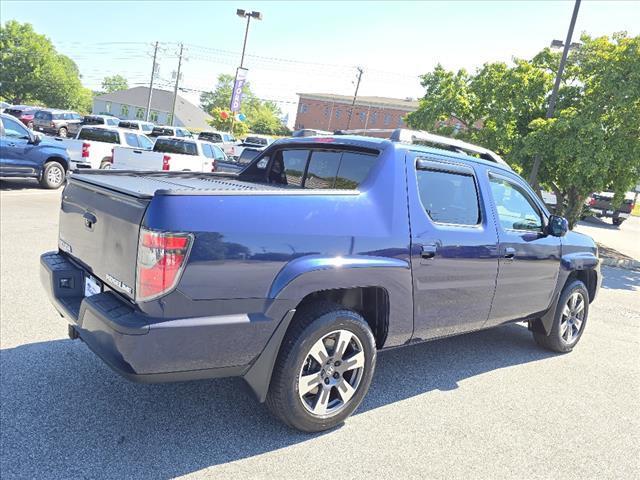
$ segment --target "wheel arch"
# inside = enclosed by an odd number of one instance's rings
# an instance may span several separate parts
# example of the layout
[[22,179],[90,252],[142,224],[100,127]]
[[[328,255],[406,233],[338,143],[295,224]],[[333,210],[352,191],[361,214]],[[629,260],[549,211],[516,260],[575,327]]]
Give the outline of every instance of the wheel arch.
[[53,162],[57,162],[61,164],[66,172],[70,171],[69,170],[70,165],[68,160],[62,157],[58,156],[49,156],[45,161],[43,165],[43,171],[44,173],[44,169],[47,164]]

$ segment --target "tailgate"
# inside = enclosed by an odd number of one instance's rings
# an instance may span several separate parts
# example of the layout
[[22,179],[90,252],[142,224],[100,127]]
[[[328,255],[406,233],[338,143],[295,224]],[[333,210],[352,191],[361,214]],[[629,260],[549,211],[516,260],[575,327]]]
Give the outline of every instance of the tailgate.
[[112,168],[116,169],[133,170],[162,170],[163,158],[164,154],[160,152],[155,152],[147,150],[135,149],[118,146],[113,149]]
[[113,289],[133,299],[135,292],[135,281],[139,228],[147,206],[150,200],[131,196],[125,193],[90,184],[72,176],[63,192],[60,219],[60,249],[66,252],[81,263],[94,275]]

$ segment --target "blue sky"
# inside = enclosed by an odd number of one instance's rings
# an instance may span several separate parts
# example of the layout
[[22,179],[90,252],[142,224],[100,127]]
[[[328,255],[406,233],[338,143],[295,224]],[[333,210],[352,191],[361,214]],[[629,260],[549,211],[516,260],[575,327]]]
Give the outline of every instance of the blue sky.
[[[554,39],[564,39],[573,7],[573,1],[511,1],[400,2],[342,1],[309,2],[301,1],[269,2],[248,1],[232,2],[150,1],[25,1],[1,0],[0,19],[4,22],[10,19],[32,23],[37,31],[48,36],[59,51],[71,57],[78,65],[87,87],[97,88],[105,75],[124,74],[132,85],[148,83],[151,66],[151,43],[157,40],[163,43],[160,59],[160,85],[170,85],[172,72],[177,68],[177,42],[185,43],[187,61],[183,64],[185,97],[195,100],[199,91],[212,89],[219,73],[234,73],[238,64],[245,24],[235,13],[236,8],[262,11],[264,20],[252,22],[245,61],[253,89],[260,97],[278,100],[284,112],[295,112],[296,92],[325,92],[352,94],[356,65],[364,68],[360,94],[400,97],[419,97],[422,91],[417,75],[430,70],[438,61],[448,68],[473,69],[488,61],[509,61],[512,56],[530,57]],[[625,30],[634,35],[640,34],[640,1],[593,1],[583,0],[575,31],[599,35]]]

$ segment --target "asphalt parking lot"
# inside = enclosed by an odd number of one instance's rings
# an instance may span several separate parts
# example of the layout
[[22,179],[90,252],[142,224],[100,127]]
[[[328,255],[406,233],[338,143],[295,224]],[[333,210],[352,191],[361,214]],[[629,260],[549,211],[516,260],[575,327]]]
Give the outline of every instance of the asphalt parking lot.
[[[562,356],[538,349],[525,326],[518,324],[382,353],[371,390],[359,410],[340,428],[323,434],[307,435],[292,431],[271,418],[265,407],[255,401],[239,378],[177,384],[149,385],[132,384],[113,373],[80,342],[67,339],[65,322],[52,310],[38,277],[39,253],[56,248],[59,192],[41,191],[28,182],[0,182],[1,232],[0,332],[2,449],[0,468],[3,478],[169,478],[183,475],[195,478],[299,478],[304,476],[342,478],[564,478],[640,478],[640,272],[604,267],[604,285],[592,308],[585,336],[574,352]],[[624,236],[626,224],[617,233]]]

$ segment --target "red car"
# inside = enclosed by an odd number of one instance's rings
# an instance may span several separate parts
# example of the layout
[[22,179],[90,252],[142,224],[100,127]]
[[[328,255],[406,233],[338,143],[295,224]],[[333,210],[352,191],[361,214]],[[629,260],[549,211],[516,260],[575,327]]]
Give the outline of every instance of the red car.
[[24,105],[14,105],[4,111],[4,113],[11,115],[17,118],[26,126],[30,129],[33,129],[34,116],[39,107]]

